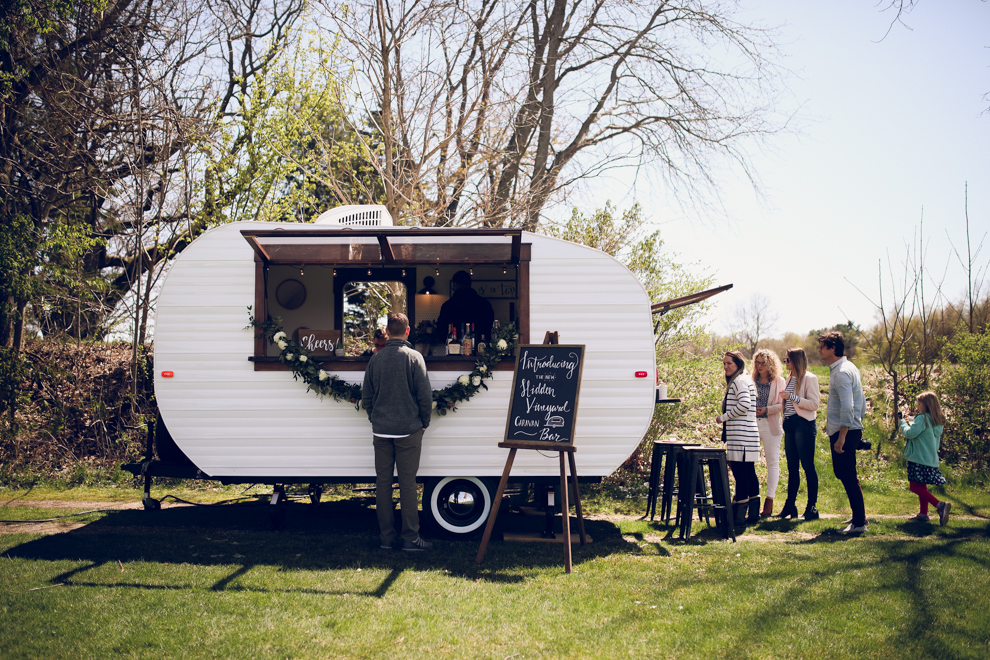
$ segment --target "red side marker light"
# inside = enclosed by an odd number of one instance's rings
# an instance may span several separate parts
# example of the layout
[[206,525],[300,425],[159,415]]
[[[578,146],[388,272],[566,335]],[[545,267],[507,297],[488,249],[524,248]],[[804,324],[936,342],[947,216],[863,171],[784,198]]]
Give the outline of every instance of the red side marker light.
[[172,378],[175,374],[171,371],[162,371],[160,375],[164,378]]
[[646,371],[638,371],[634,373],[637,378],[644,378],[648,376],[648,372]]

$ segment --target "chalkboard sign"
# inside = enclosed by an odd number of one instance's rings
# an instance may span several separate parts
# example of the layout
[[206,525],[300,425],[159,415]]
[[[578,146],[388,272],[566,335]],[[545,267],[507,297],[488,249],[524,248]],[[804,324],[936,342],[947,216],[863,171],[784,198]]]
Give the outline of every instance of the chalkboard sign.
[[575,425],[583,366],[584,345],[537,344],[520,346],[510,403],[506,429],[506,441],[546,443],[550,445],[573,444]]

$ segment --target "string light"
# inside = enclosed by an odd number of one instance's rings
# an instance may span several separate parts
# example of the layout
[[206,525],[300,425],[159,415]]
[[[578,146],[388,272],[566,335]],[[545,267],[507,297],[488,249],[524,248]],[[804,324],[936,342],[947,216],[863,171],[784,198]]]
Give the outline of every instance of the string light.
[[440,275],[438,266],[435,271],[435,275],[438,276]]
[[405,278],[406,276],[406,269],[402,269],[402,277]]
[[506,266],[504,264],[503,266],[503,274],[506,274],[507,272]]
[[367,271],[367,274],[369,277],[372,276],[372,271],[370,267],[370,265]]
[[469,268],[469,273],[472,277],[473,275],[473,268]]
[[304,272],[305,264],[302,264],[300,267],[300,275],[303,276],[304,276]]
[[333,277],[337,277],[337,270],[335,267],[333,270]]

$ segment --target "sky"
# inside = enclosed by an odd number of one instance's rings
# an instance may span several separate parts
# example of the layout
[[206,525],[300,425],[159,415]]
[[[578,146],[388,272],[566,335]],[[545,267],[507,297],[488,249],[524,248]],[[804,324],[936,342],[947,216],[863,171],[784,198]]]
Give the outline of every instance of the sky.
[[[906,250],[923,224],[931,292],[939,281],[950,299],[960,300],[966,286],[965,272],[953,254],[953,246],[965,251],[966,183],[970,230],[975,245],[990,229],[990,97],[983,98],[990,90],[990,2],[979,0],[920,0],[913,11],[890,29],[893,13],[881,11],[886,2],[839,0],[744,0],[742,20],[780,26],[783,64],[789,70],[787,103],[796,110],[794,130],[773,137],[764,151],[750,151],[760,183],[760,195],[741,177],[726,176],[720,187],[724,214],[700,218],[667,201],[662,187],[639,185],[624,198],[592,189],[586,201],[600,207],[609,198],[622,210],[638,200],[661,231],[667,251],[713,275],[716,285],[732,283],[734,289],[719,295],[709,320],[714,331],[730,332],[737,307],[749,303],[755,293],[766,297],[777,320],[769,336],[781,337],[786,331],[803,334],[850,320],[866,329],[875,323],[881,265],[886,279],[884,295],[890,297],[890,268],[896,278],[903,278]],[[990,234],[980,255],[980,264],[990,263]]]

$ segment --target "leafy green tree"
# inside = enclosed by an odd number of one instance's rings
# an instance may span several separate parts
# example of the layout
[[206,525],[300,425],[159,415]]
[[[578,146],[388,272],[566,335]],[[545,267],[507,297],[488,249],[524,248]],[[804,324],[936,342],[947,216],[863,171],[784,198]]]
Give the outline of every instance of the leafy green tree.
[[237,220],[309,222],[325,210],[344,204],[374,204],[383,201],[381,181],[370,162],[377,156],[364,145],[374,142],[372,130],[359,137],[348,118],[348,109],[341,104],[341,85],[334,63],[334,46],[316,38],[291,50],[281,50],[259,70],[255,80],[236,95],[237,111],[226,121],[217,139],[203,147],[208,159],[205,187],[206,213],[210,225]]
[[947,423],[942,438],[941,449],[946,460],[967,464],[979,471],[984,470],[990,451],[990,329],[986,329],[981,333],[971,333],[961,330],[948,345],[941,378],[938,388],[940,399],[947,414]]
[[863,334],[862,330],[858,325],[851,321],[844,323],[840,323],[827,328],[818,329],[809,331],[808,336],[808,341],[805,347],[809,360],[813,359],[817,361],[817,355],[818,337],[828,332],[837,331],[843,334],[845,349],[844,353],[847,358],[851,360],[856,358],[859,344]]
[[[67,334],[81,339],[102,337],[113,310],[129,298],[146,310],[152,278],[144,278],[183,247],[205,227],[196,204],[198,162],[192,149],[209,137],[215,125],[233,110],[236,89],[249,84],[258,70],[284,43],[284,29],[298,16],[303,0],[292,0],[269,8],[259,0],[208,1],[194,5],[177,0],[18,0],[0,6],[0,223],[3,233],[20,236],[24,259],[19,272],[0,271],[0,281],[39,279],[39,286],[19,286],[0,303],[0,344],[19,348],[24,326],[31,317],[50,334]],[[31,229],[26,233],[12,225],[26,217]]]

